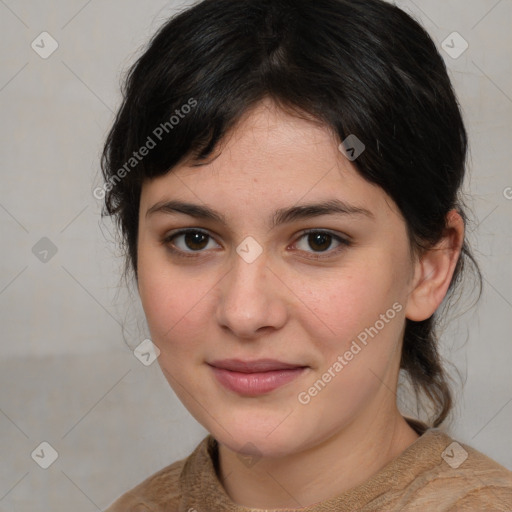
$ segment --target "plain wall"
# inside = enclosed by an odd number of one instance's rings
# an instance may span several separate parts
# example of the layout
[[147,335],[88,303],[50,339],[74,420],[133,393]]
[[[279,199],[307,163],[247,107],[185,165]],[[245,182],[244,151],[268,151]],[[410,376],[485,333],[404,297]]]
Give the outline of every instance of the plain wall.
[[[0,68],[1,227],[0,308],[2,332],[0,379],[0,511],[40,511],[73,509],[77,512],[103,509],[123,492],[167,464],[190,453],[205,433],[179,402],[156,366],[144,367],[129,350],[145,338],[144,325],[133,321],[141,309],[120,283],[121,261],[109,220],[100,221],[101,204],[91,193],[100,184],[98,155],[120,100],[119,79],[163,20],[188,3],[179,2],[120,0],[49,0],[44,2],[0,1],[0,19],[2,64]],[[512,1],[421,0],[397,2],[422,22],[439,46],[455,30],[470,44],[466,52],[455,60],[442,49],[469,129],[471,148],[467,186],[475,219],[469,228],[486,281],[480,305],[449,325],[442,340],[442,353],[456,366],[466,384],[457,393],[457,403],[451,430],[452,436],[477,448],[512,470],[512,393],[510,363],[512,356],[512,228],[512,145],[510,141],[512,122]],[[59,457],[46,471],[36,464],[30,454],[45,440],[57,450]],[[58,42],[58,50],[43,60],[30,45],[45,30]],[[48,262],[40,261],[48,250]]]

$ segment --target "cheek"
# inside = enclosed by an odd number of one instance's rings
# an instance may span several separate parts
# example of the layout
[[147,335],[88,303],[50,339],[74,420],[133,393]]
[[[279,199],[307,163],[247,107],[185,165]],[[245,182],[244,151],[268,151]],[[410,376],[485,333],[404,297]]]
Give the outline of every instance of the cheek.
[[[310,287],[305,297],[314,315],[303,316],[311,343],[315,345],[317,355],[315,373],[304,388],[302,398],[311,397],[312,408],[322,415],[325,427],[335,428],[341,420],[349,418],[357,408],[362,407],[376,394],[381,382],[388,382],[388,372],[396,367],[399,360],[399,348],[405,319],[403,303],[404,281],[397,277],[389,261],[382,257],[379,266],[361,261],[342,277],[317,282],[315,288]],[[323,327],[320,336],[318,329],[319,322],[317,318],[321,319]],[[330,404],[327,412],[325,404]]]
[[326,276],[322,279],[315,282],[315,286],[308,285],[309,290],[305,297],[309,309],[315,314],[311,316],[310,329],[319,318],[323,326],[323,344],[327,343],[329,348],[341,349],[361,332],[375,324],[379,319],[381,314],[385,314],[401,296],[401,287],[400,282],[393,278],[393,273],[383,260],[380,266],[368,265],[360,262],[357,268],[353,268],[345,274],[342,269],[336,279],[332,276]]
[[152,339],[161,351],[161,359],[166,361],[168,352],[173,354],[172,360],[176,360],[186,353],[192,358],[201,342],[197,333],[205,333],[205,325],[211,315],[206,310],[211,302],[211,294],[216,280],[204,273],[200,275],[191,268],[187,270],[179,269],[150,255],[146,256],[142,254],[139,263],[139,293]]

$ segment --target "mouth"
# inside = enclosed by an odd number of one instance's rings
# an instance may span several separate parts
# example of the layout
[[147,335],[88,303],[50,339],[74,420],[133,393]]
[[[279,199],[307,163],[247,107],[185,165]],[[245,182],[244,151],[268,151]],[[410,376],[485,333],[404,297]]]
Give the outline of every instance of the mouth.
[[280,361],[268,359],[263,359],[251,361],[245,361],[234,359],[215,361],[208,364],[219,383],[229,390],[243,396],[256,396],[268,393],[290,382],[298,377],[306,371],[308,367],[304,365],[287,363]]

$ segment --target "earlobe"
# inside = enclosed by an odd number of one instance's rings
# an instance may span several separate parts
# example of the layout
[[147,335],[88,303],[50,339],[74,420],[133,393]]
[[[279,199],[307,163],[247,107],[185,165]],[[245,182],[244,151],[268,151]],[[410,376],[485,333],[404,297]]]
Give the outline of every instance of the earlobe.
[[446,225],[443,236],[436,245],[424,251],[415,264],[415,269],[411,292],[408,298],[406,309],[406,317],[413,321],[423,321],[433,315],[445,297],[451,282],[461,251],[464,238],[464,222],[460,214],[455,210],[451,210],[446,217]]

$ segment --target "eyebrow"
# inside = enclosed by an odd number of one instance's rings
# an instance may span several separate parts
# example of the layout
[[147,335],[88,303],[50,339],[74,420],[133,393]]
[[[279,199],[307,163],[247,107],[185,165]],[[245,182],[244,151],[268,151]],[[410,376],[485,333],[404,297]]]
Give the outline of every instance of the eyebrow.
[[[325,215],[359,215],[374,219],[374,214],[370,211],[364,208],[358,206],[352,205],[338,199],[331,199],[324,202],[303,204],[276,210],[270,221],[271,229],[280,225],[293,222],[299,220],[304,220]],[[158,202],[146,211],[146,218],[156,213],[173,214],[184,214],[198,219],[214,221],[227,226],[226,218],[222,214],[207,206],[184,202],[175,200]]]

